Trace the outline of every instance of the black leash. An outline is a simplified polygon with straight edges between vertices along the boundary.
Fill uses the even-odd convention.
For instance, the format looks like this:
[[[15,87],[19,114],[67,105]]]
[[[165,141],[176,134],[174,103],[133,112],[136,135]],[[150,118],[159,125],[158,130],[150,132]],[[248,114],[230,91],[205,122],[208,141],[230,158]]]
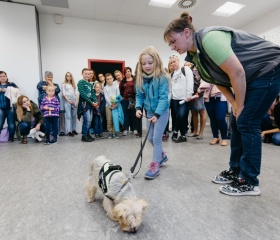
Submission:
[[[149,133],[150,130],[153,123],[151,121],[148,131],[144,140],[144,142],[142,142],[142,137],[141,140],[141,145],[140,150],[134,164],[131,168],[130,170],[131,172],[130,177],[133,177],[134,178],[139,172],[141,168],[142,164],[142,153],[148,137]],[[135,175],[133,175],[134,172],[140,158],[141,156],[141,160],[139,169]]]

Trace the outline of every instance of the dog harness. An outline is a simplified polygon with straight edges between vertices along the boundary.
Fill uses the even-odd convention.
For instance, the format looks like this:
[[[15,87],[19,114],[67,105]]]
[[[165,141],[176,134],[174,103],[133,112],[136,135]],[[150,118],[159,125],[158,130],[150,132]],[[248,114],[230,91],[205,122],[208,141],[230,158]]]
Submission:
[[[114,199],[110,196],[107,194],[109,185],[111,178],[113,175],[114,174],[121,171],[122,169],[123,168],[119,165],[115,165],[111,163],[107,162],[101,167],[99,174],[99,181],[98,183],[104,195],[111,200],[114,201]],[[120,192],[123,187],[128,183],[128,179],[122,186],[119,191]]]

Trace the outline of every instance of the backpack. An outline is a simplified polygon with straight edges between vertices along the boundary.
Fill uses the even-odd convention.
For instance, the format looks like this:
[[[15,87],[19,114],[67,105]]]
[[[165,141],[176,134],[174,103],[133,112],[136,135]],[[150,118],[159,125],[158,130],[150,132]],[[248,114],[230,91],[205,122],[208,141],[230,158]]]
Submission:
[[[193,95],[194,95],[196,94],[200,84],[200,80],[198,81],[197,82],[196,77],[193,73],[194,80],[193,93],[194,91]],[[182,72],[184,76],[186,76],[185,69],[184,65],[182,68],[181,66],[181,72]],[[174,72],[171,73],[171,79],[173,76]]]

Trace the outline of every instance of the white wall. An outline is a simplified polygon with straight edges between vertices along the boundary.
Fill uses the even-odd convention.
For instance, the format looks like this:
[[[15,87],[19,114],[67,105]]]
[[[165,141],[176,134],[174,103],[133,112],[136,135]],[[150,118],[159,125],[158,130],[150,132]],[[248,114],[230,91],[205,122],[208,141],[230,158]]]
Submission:
[[[36,88],[37,83],[40,81],[40,72],[39,49],[37,35],[35,7],[26,5],[4,2],[0,2],[0,35],[1,33],[0,42],[1,51],[0,60],[0,69],[7,73],[9,81],[15,83],[20,89],[23,94],[28,96],[37,103],[38,92]]]
[[[272,36],[275,31],[274,29],[279,29],[280,25],[279,19],[280,13],[280,9],[276,9],[278,10],[273,11],[266,15],[262,16],[257,20],[249,24],[242,27],[241,29],[267,39],[276,43],[277,43],[277,36],[279,39],[279,33],[274,37]],[[266,34],[269,33],[270,37],[269,38],[271,39],[266,38]],[[278,43],[279,45],[279,41],[278,39]]]
[[[69,71],[74,75],[76,82],[81,78],[81,71],[84,67],[88,67],[88,59],[120,60],[124,60],[126,65],[131,67],[133,71],[138,60],[139,55],[144,48],[151,45],[155,47],[159,53],[166,67],[169,59],[168,59],[172,52],[163,39],[163,35],[164,29],[125,24],[98,21],[74,18],[65,17],[63,24],[56,24],[52,15],[40,14],[39,23],[40,21],[40,30],[42,53],[42,60],[43,72],[47,70],[53,71],[54,75],[54,82],[58,83],[62,82],[66,72]],[[184,56],[181,57],[183,63]]]

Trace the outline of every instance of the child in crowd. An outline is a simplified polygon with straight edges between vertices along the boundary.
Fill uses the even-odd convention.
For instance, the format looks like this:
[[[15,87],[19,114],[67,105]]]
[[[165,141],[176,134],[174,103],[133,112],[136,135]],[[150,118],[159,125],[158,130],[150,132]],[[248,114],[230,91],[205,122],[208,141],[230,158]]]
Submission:
[[[116,97],[120,95],[120,91],[118,87],[114,85],[113,84],[113,79],[114,81],[112,74],[108,73],[105,75],[106,81],[106,85],[104,88],[104,94],[106,101],[106,109],[107,129],[109,131],[109,135],[108,137],[109,139],[114,138],[114,137],[118,139],[119,138],[118,134],[115,134],[114,132],[115,130],[114,129],[112,115],[112,110],[113,110],[117,107],[117,103],[115,101]]]
[[[68,136],[74,137],[73,136],[78,134],[76,131],[76,119],[77,111],[78,99],[78,94],[75,82],[73,77],[71,73],[67,72],[65,76],[65,79],[62,85],[62,94],[65,100],[64,103],[65,114],[66,120],[66,131],[68,134]]]
[[[55,88],[52,86],[47,86],[46,89],[47,96],[46,97],[42,99],[41,103],[40,108],[43,112],[44,116],[44,120],[46,129],[46,132],[45,145],[53,144],[57,143],[58,130],[59,112],[60,108],[60,104],[57,98],[55,96],[54,98],[55,92]],[[50,133],[51,129],[53,133],[53,138],[54,139],[50,140]]]
[[[17,88],[17,86],[13,83],[8,81],[7,75],[5,71],[0,71],[0,134],[2,130],[4,123],[7,117],[9,136],[8,142],[12,142],[14,141],[15,127],[15,116],[13,107],[9,98],[5,96],[7,91],[8,91],[9,87]]]
[[[149,142],[153,145],[153,158],[149,168],[145,175],[145,178],[150,179],[154,179],[159,175],[160,171],[159,169],[162,164],[168,160],[168,159],[162,148],[162,136],[168,120],[169,114],[169,103],[168,99],[169,87],[169,83],[170,79],[167,73],[164,69],[162,61],[154,47],[148,47],[141,54],[140,53],[136,79],[136,117],[140,118],[143,114],[141,109],[143,105],[147,115],[147,129],[151,128],[148,135]]]
[[[94,128],[95,138],[96,140],[100,139],[104,139],[103,132],[103,118],[105,111],[105,107],[106,101],[104,95],[101,91],[101,84],[98,82],[96,82],[94,86],[95,94],[97,101],[97,107],[93,109],[93,116]]]
[[[92,136],[90,136],[89,130],[90,128],[93,115],[93,108],[97,107],[96,98],[92,84],[88,82],[88,80],[90,76],[90,72],[88,68],[83,68],[82,73],[83,79],[80,80],[77,85],[78,86],[78,90],[80,94],[79,98],[78,111],[78,118],[79,120],[82,115],[83,117],[82,133],[82,137],[81,141],[86,142],[91,142],[95,140]]]

